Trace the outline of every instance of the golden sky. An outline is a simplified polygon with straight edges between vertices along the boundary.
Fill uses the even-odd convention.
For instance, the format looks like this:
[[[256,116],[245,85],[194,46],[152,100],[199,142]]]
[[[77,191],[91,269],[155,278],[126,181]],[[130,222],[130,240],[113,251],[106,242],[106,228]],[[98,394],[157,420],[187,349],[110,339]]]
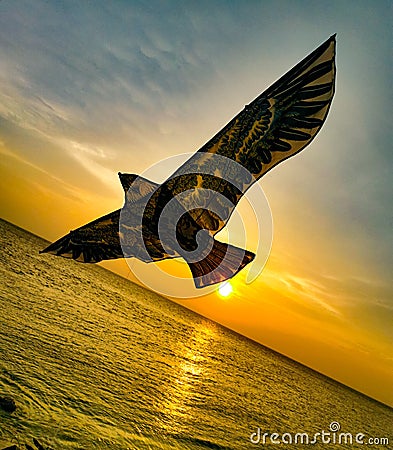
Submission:
[[[316,139],[301,154],[280,165],[259,182],[270,204],[274,227],[273,246],[265,268],[252,284],[246,284],[246,269],[233,279],[233,293],[225,299],[215,292],[203,297],[176,301],[232,329],[386,403],[393,405],[393,361],[392,218],[391,139],[390,108],[392,95],[391,78],[389,2],[331,2],[321,15],[322,2],[282,2],[208,2],[204,8],[193,2],[169,2],[153,9],[138,2],[116,6],[36,2],[21,7],[12,2],[0,2],[0,155],[1,216],[49,240],[57,239],[68,231],[122,206],[123,194],[116,172],[141,173],[165,158],[197,150],[250,101],[329,36],[337,32],[337,91],[327,120]],[[254,225],[247,220],[247,248],[254,252],[258,244]],[[122,261],[104,265],[132,279],[128,266]],[[230,223],[230,242],[236,244],[236,224]],[[141,269],[149,280],[155,270],[150,264]],[[246,201],[242,202],[239,214],[248,217]],[[164,262],[169,266],[184,269],[176,262]]]

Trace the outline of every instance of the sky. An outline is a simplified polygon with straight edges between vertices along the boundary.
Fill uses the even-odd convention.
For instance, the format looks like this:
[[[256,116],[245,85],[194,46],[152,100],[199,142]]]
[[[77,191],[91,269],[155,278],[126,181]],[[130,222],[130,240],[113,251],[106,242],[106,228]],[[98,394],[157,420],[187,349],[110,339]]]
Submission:
[[[393,405],[393,306],[392,171],[391,128],[392,80],[391,76],[392,6],[390,1],[166,1],[60,2],[4,0],[0,2],[0,155],[1,217],[52,241],[75,228],[123,205],[123,194],[116,172],[142,173],[161,160],[197,150],[248,103],[331,35],[337,33],[337,90],[327,120],[316,139],[302,153],[275,168],[258,183],[265,193],[273,219],[274,237],[267,264],[254,282],[246,284],[246,269],[233,279],[233,293],[225,299],[215,292],[195,299],[175,299],[180,303],[224,325],[383,402]],[[123,261],[104,265],[134,280]],[[252,252],[258,247],[258,234],[250,230],[247,246]],[[170,166],[160,174],[162,179],[171,174]],[[247,214],[246,202],[239,209]]]

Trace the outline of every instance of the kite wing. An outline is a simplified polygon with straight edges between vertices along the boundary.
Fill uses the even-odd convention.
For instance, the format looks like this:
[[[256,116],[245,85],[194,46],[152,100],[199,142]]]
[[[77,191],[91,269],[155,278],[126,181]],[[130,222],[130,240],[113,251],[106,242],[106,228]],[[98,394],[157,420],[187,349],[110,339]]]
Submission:
[[[125,257],[120,240],[120,218],[121,210],[119,209],[88,223],[64,236],[44,249],[39,253],[49,253],[69,258],[88,263],[96,263],[103,260],[115,259]],[[149,195],[159,186],[156,183],[134,174],[119,173],[119,177],[125,193],[125,198],[128,203],[135,204],[140,200]],[[128,228],[128,236],[138,235],[138,224],[133,224],[131,219]],[[142,242],[135,242],[131,251],[137,251]],[[130,229],[134,226],[135,233]],[[152,250],[156,248],[151,244]],[[133,256],[131,253],[125,256]]]
[[[75,230],[64,236],[44,249],[39,253],[49,253],[87,263],[95,263],[103,260],[114,259],[123,257],[123,253],[121,247],[119,237],[119,224],[120,210],[116,210],[85,225]]]
[[[251,185],[279,163],[298,153],[308,145],[318,133],[327,116],[335,90],[335,34],[283,76],[247,106],[166,181],[173,197],[188,190],[188,195],[183,196],[183,204],[200,226],[215,234],[225,225],[241,197]]]

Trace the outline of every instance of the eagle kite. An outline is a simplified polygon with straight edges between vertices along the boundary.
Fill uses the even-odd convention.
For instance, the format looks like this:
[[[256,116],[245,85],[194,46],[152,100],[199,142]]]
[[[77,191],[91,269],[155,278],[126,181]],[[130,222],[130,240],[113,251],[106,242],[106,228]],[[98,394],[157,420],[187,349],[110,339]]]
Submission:
[[[249,104],[206,144],[160,185],[134,174],[118,173],[125,192],[125,202],[123,208],[110,213],[74,230],[50,245],[42,251],[88,263],[95,263],[103,260],[134,257],[146,262],[154,262],[169,258],[182,257],[187,261],[194,279],[195,287],[200,288],[224,281],[232,277],[254,259],[254,254],[246,250],[218,241],[214,237],[226,224],[237,204],[248,188],[276,165],[301,151],[311,142],[322,126],[327,116],[335,90],[335,34]]]

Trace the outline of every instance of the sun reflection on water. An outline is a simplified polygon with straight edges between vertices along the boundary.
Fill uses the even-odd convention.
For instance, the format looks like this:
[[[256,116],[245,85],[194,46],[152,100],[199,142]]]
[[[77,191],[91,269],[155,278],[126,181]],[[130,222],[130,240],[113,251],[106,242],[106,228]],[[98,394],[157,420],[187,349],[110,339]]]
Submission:
[[[181,342],[176,350],[176,360],[177,364],[173,367],[173,376],[168,382],[165,396],[160,407],[160,426],[168,433],[174,432],[178,433],[183,430],[187,423],[192,422],[192,418],[194,414],[193,410],[198,402],[206,397],[206,381],[212,369],[209,361],[209,357],[212,353],[212,345],[217,333],[213,324],[205,323],[199,323],[196,327],[187,341]]]

